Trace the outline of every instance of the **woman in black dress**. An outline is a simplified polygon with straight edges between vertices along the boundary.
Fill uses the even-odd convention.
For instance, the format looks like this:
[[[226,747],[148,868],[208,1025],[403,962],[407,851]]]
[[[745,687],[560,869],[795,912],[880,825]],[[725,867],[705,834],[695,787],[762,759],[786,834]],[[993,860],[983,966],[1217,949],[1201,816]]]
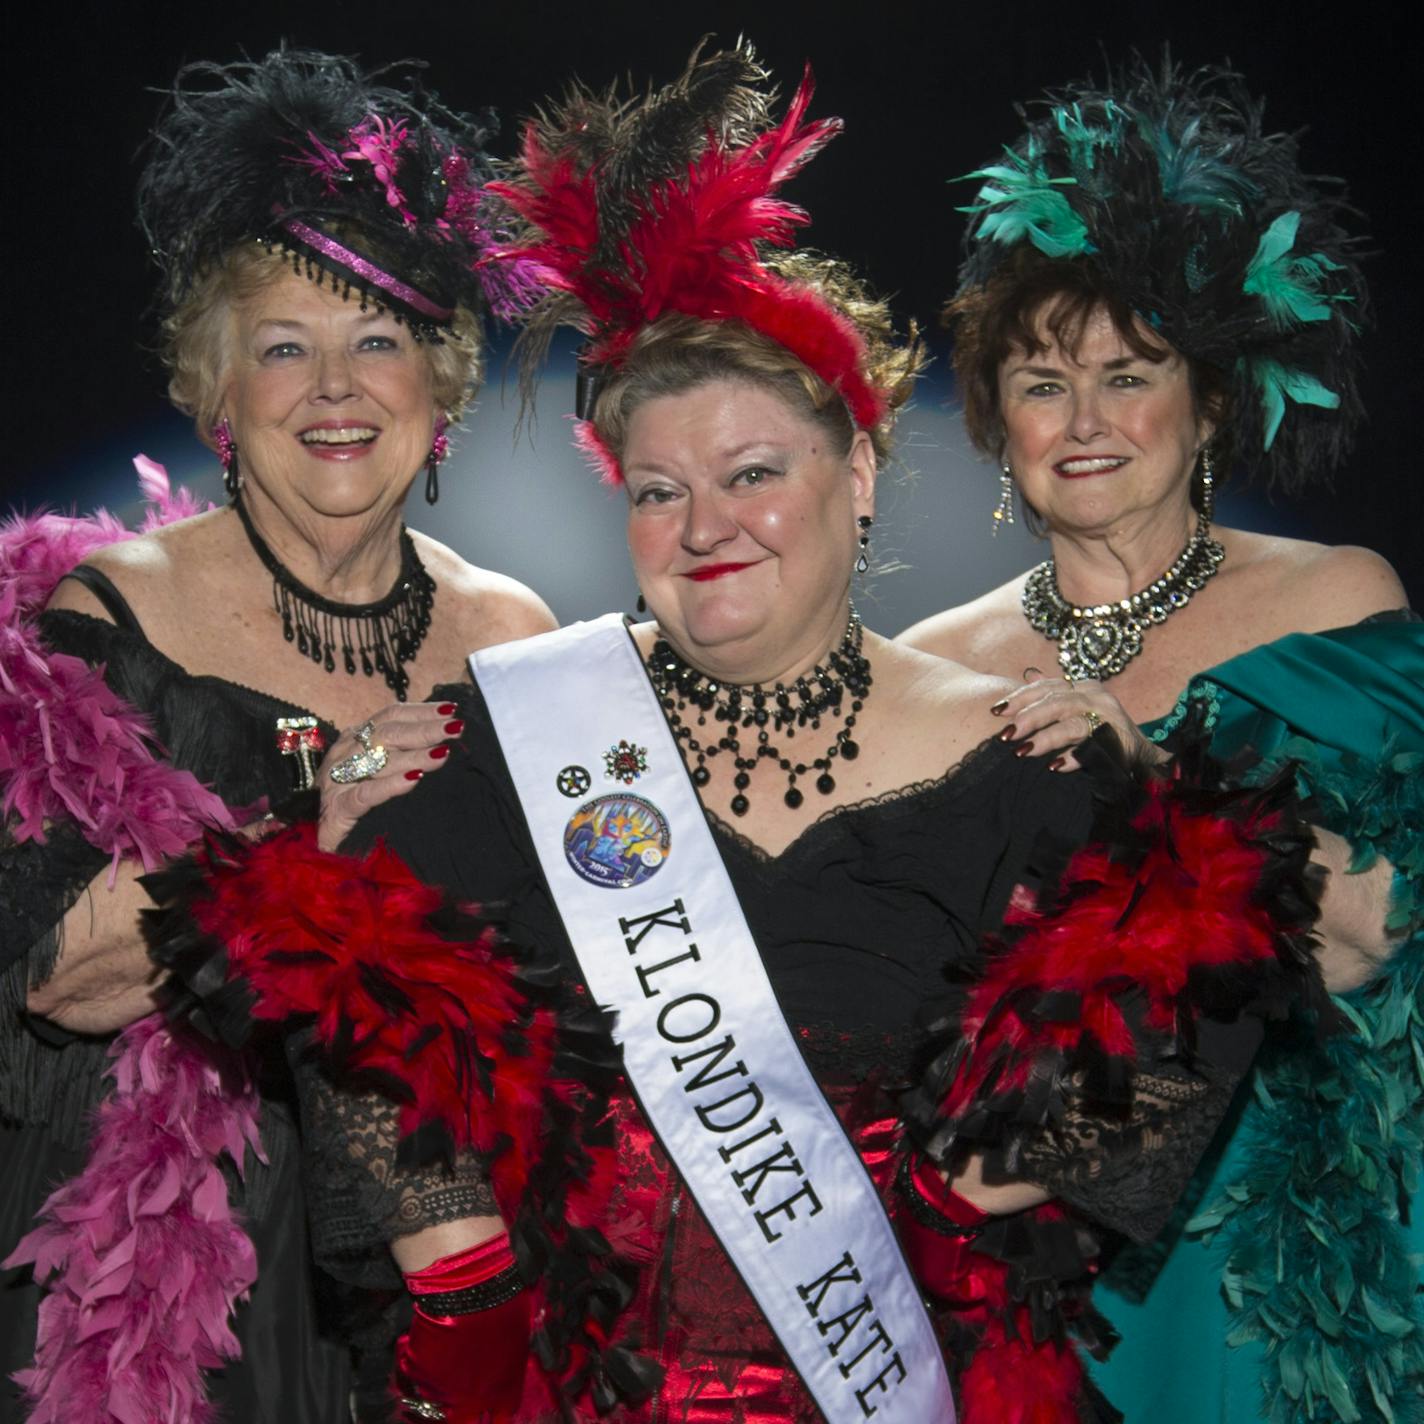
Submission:
[[[211,1391],[233,1420],[339,1420],[348,1414],[346,1349],[319,1336],[290,1119],[280,1094],[268,1096],[259,1125],[247,1075],[259,1065],[213,1064],[155,1019],[155,977],[138,932],[139,876],[201,835],[281,803],[318,773],[354,813],[440,769],[456,725],[450,705],[408,699],[457,676],[469,648],[547,629],[553,620],[532,593],[403,528],[400,508],[422,468],[432,497],[447,435],[479,381],[481,315],[499,294],[481,285],[483,132],[476,122],[374,83],[345,60],[284,50],[254,64],[191,67],[181,73],[143,175],[141,218],[164,273],[164,336],[174,400],[223,459],[231,504],[212,512],[170,495],[162,471],[140,462],[163,524],[131,539],[111,524],[43,517],[5,528],[4,729],[4,977],[0,984],[0,1258],[12,1258],[0,1294],[4,1418],[19,1417],[20,1393],[7,1377],[18,1368],[37,1418],[154,1418],[199,1408],[207,1370],[226,1365]],[[246,1228],[214,1199],[226,1191],[197,1146],[208,1137],[248,1161],[233,1186]],[[174,1216],[170,1187],[178,1178],[206,1204],[191,1219]],[[90,1158],[90,1170],[43,1205]],[[103,1080],[112,1052],[116,1092]]]

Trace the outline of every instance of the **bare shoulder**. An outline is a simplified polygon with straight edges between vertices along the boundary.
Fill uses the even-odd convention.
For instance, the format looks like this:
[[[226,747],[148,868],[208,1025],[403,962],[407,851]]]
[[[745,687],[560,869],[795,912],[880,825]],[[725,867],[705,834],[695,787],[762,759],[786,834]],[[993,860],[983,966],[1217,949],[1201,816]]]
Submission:
[[[1311,632],[1352,624],[1370,615],[1406,606],[1408,599],[1401,581],[1389,562],[1374,551],[1358,546],[1332,546],[1314,542],[1230,531],[1228,552],[1249,580],[1251,597],[1256,606],[1274,601],[1294,630]]]
[[[186,566],[207,567],[206,551],[213,545],[217,511],[210,511],[125,540],[118,541],[93,551],[83,562],[107,576],[136,613],[140,623],[156,592],[168,589]],[[81,612],[112,622],[111,615],[94,594],[77,580],[66,578],[58,584],[46,607]]]
[[[481,643],[492,644],[530,636],[555,629],[557,623],[550,609],[538,595],[518,581],[505,575],[470,564],[444,545],[413,530],[412,538],[421,559],[443,595],[454,603],[460,620],[481,623]]]
[[[1018,631],[1022,618],[1020,611],[1024,576],[1020,576],[968,603],[941,611],[911,626],[897,636],[897,643],[943,658],[965,663],[983,662],[977,654],[987,642],[997,641],[1004,634]]]
[[[875,662],[877,683],[889,682],[897,717],[907,731],[919,728],[932,741],[943,746],[950,762],[1002,728],[988,709],[1014,689],[1014,684],[1003,678],[979,672],[955,660],[921,650],[897,640],[876,651]]]

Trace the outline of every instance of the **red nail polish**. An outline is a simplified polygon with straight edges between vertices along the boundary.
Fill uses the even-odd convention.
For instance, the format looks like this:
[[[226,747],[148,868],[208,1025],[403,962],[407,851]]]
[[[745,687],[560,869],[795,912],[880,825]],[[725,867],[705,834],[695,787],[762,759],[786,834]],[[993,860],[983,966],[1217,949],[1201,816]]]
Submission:
[[[430,759],[440,760],[449,756],[451,748],[447,745],[441,745],[430,749],[429,753]]]
[[[1015,756],[1020,758],[1032,755],[1033,749],[1031,742],[1026,740],[1016,747],[1014,752]]]
[[[1000,740],[1007,742],[1014,741],[1016,730],[1015,724],[1010,724],[998,735]]]
[[[425,774],[421,769],[412,769],[404,773],[404,778],[408,781],[418,781],[422,779]]]
[[[456,719],[446,723],[443,729],[448,735],[455,736],[459,735],[463,730],[465,725],[464,721]]]
[[[456,709],[455,704],[447,702],[439,705],[436,710],[439,715],[446,716],[452,715]]]
[[[992,715],[1001,715],[1008,707],[1008,699],[1002,699],[994,704],[990,709]]]
[[[1051,761],[1047,769],[1051,772],[1056,772],[1061,770],[1065,763],[1064,758],[1060,757]]]

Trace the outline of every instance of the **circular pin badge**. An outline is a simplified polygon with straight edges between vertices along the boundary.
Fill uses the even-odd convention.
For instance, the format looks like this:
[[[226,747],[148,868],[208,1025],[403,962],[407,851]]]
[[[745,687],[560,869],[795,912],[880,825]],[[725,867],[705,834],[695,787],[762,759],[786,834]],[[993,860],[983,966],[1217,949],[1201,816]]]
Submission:
[[[627,889],[646,881],[665,865],[670,851],[670,832],[667,820],[658,808],[643,797],[614,793],[595,798],[579,808],[569,820],[564,835],[564,852],[573,870],[586,881],[605,888]]]
[[[591,776],[587,769],[577,764],[572,764],[563,768],[558,774],[556,780],[557,789],[566,797],[577,798],[587,793],[591,785]]]

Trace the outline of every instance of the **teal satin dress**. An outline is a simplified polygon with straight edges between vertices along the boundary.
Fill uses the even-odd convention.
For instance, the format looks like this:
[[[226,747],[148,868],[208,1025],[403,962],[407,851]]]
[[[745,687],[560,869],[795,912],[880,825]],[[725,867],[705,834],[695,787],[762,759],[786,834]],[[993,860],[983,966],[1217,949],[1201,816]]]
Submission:
[[[1211,1424],[1424,1421],[1424,1309],[1419,1292],[1424,1248],[1424,1200],[1420,1200],[1420,1135],[1424,1130],[1424,623],[1400,614],[1317,635],[1292,635],[1233,659],[1193,679],[1171,717],[1143,729],[1155,740],[1166,740],[1195,707],[1221,758],[1250,747],[1271,766],[1293,759],[1314,821],[1347,837],[1362,864],[1380,854],[1396,867],[1391,919],[1401,943],[1377,981],[1339,1001],[1355,1026],[1320,1045],[1299,1026],[1273,1034],[1239,1100],[1224,1142],[1203,1165],[1170,1233],[1153,1247],[1130,1250],[1116,1260],[1097,1296],[1124,1339],[1096,1379],[1130,1424]]]

